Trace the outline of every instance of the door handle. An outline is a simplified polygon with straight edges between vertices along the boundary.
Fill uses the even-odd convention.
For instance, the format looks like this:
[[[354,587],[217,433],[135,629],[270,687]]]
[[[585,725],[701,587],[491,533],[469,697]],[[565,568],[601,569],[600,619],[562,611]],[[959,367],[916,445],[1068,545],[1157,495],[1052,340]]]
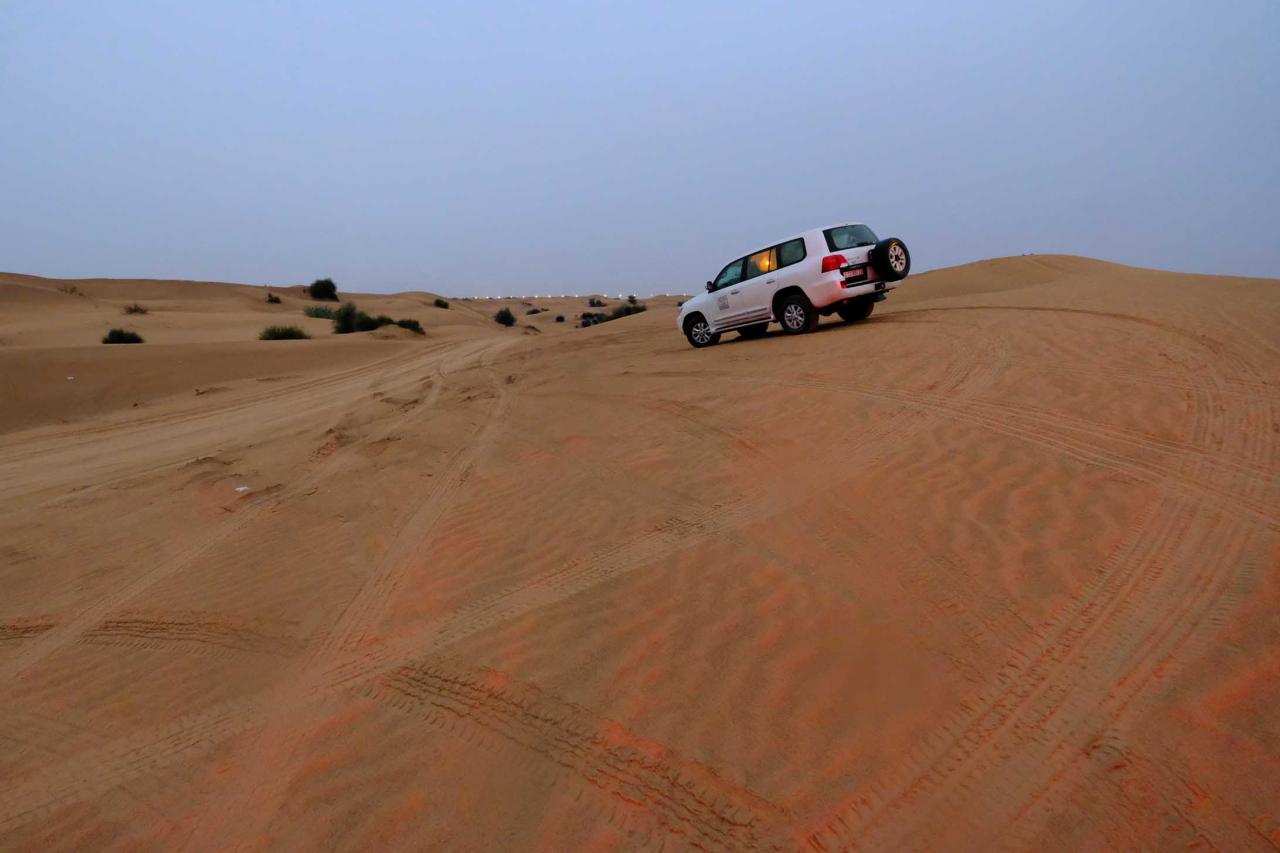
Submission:
[[[731,290],[730,293],[731,295],[735,295],[739,293],[739,291],[735,289],[736,290]]]
[[[772,284],[776,282],[776,278],[771,278],[766,280],[766,284]]]

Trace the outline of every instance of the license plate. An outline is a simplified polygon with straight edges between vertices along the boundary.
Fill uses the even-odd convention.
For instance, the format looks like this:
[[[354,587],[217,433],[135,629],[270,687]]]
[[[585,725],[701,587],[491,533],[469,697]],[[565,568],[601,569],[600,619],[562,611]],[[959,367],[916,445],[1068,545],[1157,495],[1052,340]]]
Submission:
[[[860,267],[849,271],[845,275],[845,283],[864,280],[867,275],[866,267]]]

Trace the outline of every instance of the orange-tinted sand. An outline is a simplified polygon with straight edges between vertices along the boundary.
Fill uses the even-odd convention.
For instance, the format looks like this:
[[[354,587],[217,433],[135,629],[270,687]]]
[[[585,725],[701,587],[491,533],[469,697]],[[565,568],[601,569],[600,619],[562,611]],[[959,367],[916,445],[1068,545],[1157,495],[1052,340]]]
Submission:
[[[392,330],[334,338],[326,321],[303,318],[300,288],[273,289],[285,302],[267,306],[264,288],[187,282],[63,281],[0,275],[0,849],[928,849],[1275,848],[1280,829],[1280,282],[1153,272],[1067,256],[992,260],[913,277],[865,323],[692,350],[673,328],[675,298],[651,299],[648,313],[584,330],[572,326],[587,300],[524,300],[552,310],[526,318],[522,301],[457,301],[446,312],[425,293],[355,297],[365,311],[422,320],[425,337]],[[316,340],[257,342],[265,324],[303,324]],[[97,341],[113,325],[139,330],[146,345],[106,347]],[[500,303],[514,307],[521,323],[505,330],[488,319]],[[122,316],[135,299],[152,312]]]

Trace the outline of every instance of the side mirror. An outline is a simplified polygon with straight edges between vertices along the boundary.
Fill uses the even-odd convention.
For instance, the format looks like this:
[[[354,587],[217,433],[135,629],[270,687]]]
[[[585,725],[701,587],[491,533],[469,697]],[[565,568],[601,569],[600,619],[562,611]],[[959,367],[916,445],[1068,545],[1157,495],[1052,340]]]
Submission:
[[[714,283],[711,281],[707,281],[706,286],[706,290],[709,292],[714,292]]]

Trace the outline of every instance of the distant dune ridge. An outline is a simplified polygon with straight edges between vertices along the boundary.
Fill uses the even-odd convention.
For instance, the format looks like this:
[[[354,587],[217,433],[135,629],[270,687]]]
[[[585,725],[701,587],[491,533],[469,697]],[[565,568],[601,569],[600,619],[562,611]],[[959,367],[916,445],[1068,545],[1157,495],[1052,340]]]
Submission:
[[[1157,272],[1069,256],[1019,256],[914,275],[865,322],[692,350],[673,326],[679,296],[645,299],[646,313],[577,329],[588,298],[452,299],[440,309],[434,293],[339,294],[370,314],[420,320],[423,336],[398,327],[335,337],[329,320],[303,316],[304,289],[175,281],[55,280],[0,273],[0,824],[0,849],[170,848],[651,849],[1272,849],[1280,838],[1280,370],[1280,281]],[[257,341],[267,325],[300,326],[312,340]],[[102,346],[109,328],[137,330],[145,344]],[[505,305],[517,316],[510,330],[491,319]]]

